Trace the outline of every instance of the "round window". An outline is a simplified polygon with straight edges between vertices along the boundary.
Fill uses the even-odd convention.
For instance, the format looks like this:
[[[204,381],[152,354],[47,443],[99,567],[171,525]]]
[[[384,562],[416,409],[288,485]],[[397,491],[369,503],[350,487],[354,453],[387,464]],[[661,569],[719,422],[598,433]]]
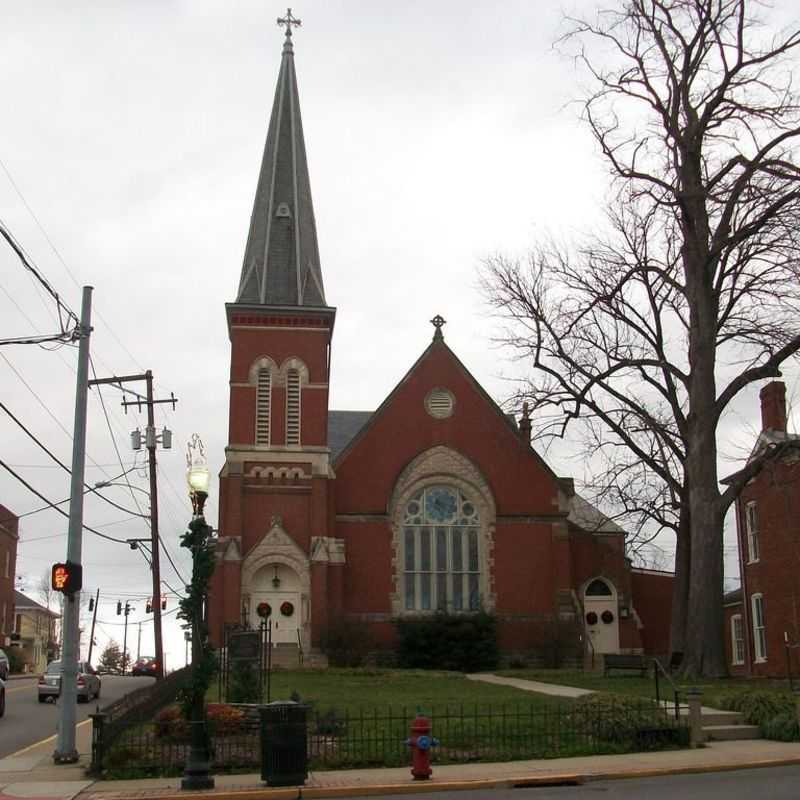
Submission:
[[[588,625],[592,626],[596,625],[598,621],[598,617],[596,613],[592,611],[586,614],[586,621]]]
[[[611,624],[614,620],[614,615],[610,610],[606,610],[602,612],[601,618],[604,624]]]

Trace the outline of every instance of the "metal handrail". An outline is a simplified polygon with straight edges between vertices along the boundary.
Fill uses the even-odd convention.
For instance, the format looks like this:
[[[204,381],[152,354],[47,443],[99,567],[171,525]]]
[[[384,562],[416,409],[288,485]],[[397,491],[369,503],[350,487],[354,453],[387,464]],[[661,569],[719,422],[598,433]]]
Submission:
[[[680,712],[679,690],[668,673],[664,669],[658,659],[654,658],[652,660],[654,667],[654,675],[656,691],[656,703],[661,706],[659,675],[660,672],[670,685],[672,689],[674,704],[674,714],[676,721],[679,720]],[[664,702],[665,710],[668,701],[665,696]]]

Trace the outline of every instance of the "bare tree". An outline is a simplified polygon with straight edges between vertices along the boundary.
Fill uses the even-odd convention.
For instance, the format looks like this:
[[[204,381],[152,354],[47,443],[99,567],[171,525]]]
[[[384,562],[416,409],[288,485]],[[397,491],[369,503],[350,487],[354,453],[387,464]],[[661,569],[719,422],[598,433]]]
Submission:
[[[582,114],[609,168],[613,182],[605,230],[572,245],[544,242],[523,263],[501,256],[487,259],[484,281],[492,305],[509,321],[502,339],[535,368],[536,381],[523,392],[540,411],[539,434],[562,435],[575,424],[605,457],[602,480],[619,504],[640,514],[641,523],[675,531],[677,545],[672,649],[685,651],[684,672],[711,676],[724,674],[722,538],[724,515],[743,484],[761,467],[756,459],[722,492],[717,475],[718,425],[736,394],[757,380],[780,375],[780,365],[800,351],[800,177],[795,150],[800,132],[800,109],[792,85],[792,59],[800,46],[800,32],[770,36],[745,0],[624,0],[618,8],[600,11],[594,19],[571,19],[565,45],[572,45],[592,84]]]

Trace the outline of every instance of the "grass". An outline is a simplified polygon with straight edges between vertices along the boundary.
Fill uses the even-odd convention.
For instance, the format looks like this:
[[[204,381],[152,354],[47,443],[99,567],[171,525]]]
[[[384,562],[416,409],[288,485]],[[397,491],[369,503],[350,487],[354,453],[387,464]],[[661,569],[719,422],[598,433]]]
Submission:
[[[498,670],[495,674],[547,683],[578,687],[600,692],[609,692],[644,698],[656,698],[654,677],[643,678],[633,675],[614,675],[606,677],[601,673],[586,672],[557,669],[515,669],[511,670]],[[763,679],[726,678],[728,679],[703,679],[693,682],[673,679],[679,691],[684,692],[691,688],[696,688],[703,692],[703,704],[707,706],[719,706],[725,696],[755,689],[784,693],[788,691],[788,682]],[[660,682],[661,698],[671,699],[672,688],[667,681],[662,678]]]
[[[461,673],[428,671],[380,669],[329,669],[323,670],[274,671],[271,677],[270,700],[287,699],[295,692],[306,702],[313,704],[316,710],[322,712],[333,708],[352,715],[376,709],[400,709],[404,707],[413,711],[419,706],[427,712],[433,708],[482,706],[525,703],[544,708],[557,706],[563,700],[516,689],[467,680]],[[218,702],[218,687],[215,683],[208,692],[208,702]]]

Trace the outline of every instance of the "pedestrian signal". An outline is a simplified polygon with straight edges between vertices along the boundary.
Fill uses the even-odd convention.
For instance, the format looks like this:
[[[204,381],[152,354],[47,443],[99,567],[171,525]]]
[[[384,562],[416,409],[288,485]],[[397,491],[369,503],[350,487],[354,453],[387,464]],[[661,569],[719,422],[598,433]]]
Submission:
[[[82,565],[69,562],[53,564],[51,576],[51,587],[54,591],[58,591],[68,595],[79,592],[82,586]]]

